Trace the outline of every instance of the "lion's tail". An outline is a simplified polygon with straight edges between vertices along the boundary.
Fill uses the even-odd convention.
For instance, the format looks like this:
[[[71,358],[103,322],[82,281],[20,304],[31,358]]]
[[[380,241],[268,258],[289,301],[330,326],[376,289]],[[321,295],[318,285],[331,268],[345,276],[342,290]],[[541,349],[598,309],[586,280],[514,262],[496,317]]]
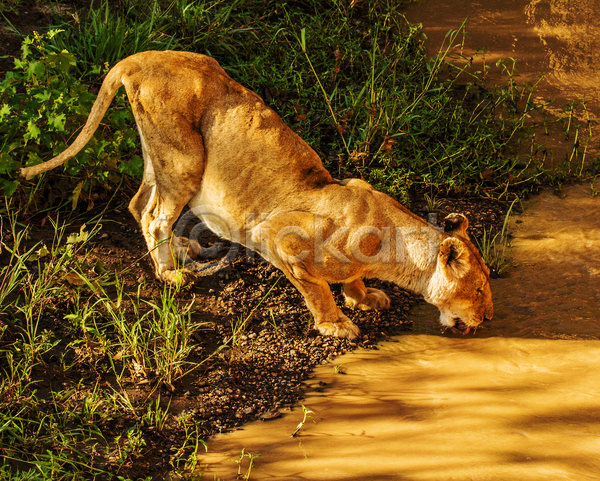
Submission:
[[[98,95],[93,105],[85,125],[73,143],[67,149],[57,156],[43,163],[29,167],[25,167],[21,169],[21,176],[28,178],[37,175],[55,168],[63,164],[78,153],[87,143],[91,138],[99,125],[117,91],[123,84],[123,76],[121,70],[118,65],[109,71],[102,85]]]

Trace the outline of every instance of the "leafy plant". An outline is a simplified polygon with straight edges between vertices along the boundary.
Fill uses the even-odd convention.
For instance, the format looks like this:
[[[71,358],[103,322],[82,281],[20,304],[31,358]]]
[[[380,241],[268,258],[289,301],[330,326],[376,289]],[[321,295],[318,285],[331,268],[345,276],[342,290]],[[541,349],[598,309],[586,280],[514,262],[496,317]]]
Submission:
[[[76,76],[74,68],[77,63],[75,56],[66,50],[56,52],[49,48],[49,43],[64,33],[60,30],[51,30],[43,35],[34,33],[33,37],[26,37],[23,43],[21,59],[15,59],[15,69],[6,73],[5,78],[0,84],[0,186],[6,195],[11,196],[20,184],[18,173],[20,166],[37,164],[61,152],[69,141],[67,136],[77,132],[77,127],[84,123],[96,96],[89,92],[89,87]],[[136,133],[132,126],[133,118],[124,94],[118,94],[116,107],[111,108],[105,120],[106,129],[100,129],[84,150],[66,164],[65,169],[69,175],[79,177],[80,181],[72,193],[75,205],[81,193],[98,184],[105,184],[110,180],[116,180],[119,169],[137,175],[141,174],[141,164],[134,157],[130,163],[118,165],[117,161],[125,151],[135,148]]]
[[[427,206],[427,212],[432,213],[436,212],[445,204],[445,200],[440,198],[434,193],[431,194],[425,193],[424,196]]]
[[[175,446],[171,448],[174,452],[170,461],[171,465],[180,470],[182,463],[184,468],[187,472],[192,472],[196,468],[198,461],[198,453],[201,447],[207,450],[207,444],[200,437],[201,427],[199,422],[192,419],[189,414],[182,414],[178,420],[178,424],[184,428],[185,434],[183,443],[178,447]]]
[[[171,401],[169,401],[165,409],[160,408],[161,400],[160,394],[158,395],[155,403],[151,403],[147,406],[147,410],[142,418],[142,422],[149,427],[158,429],[159,431],[163,431],[169,413],[169,409]]]
[[[170,389],[178,378],[201,365],[207,358],[194,363],[188,358],[191,351],[190,337],[201,324],[193,321],[191,304],[182,306],[172,298],[178,293],[166,290],[158,300],[144,300],[139,296],[130,298],[124,291],[124,282],[110,273],[98,273],[86,261],[89,244],[101,225],[84,226],[67,236],[67,227],[57,219],[51,219],[56,237],[50,242],[30,245],[29,228],[19,224],[9,201],[7,213],[0,218],[0,254],[9,262],[1,269],[0,355],[0,443],[3,447],[0,463],[0,479],[62,479],[69,477],[115,477],[115,473],[128,467],[147,449],[146,440],[149,431],[162,429],[171,421],[170,400],[161,404],[161,399],[133,400],[121,384],[124,372],[139,373],[142,380],[149,379]],[[197,452],[203,446],[201,421],[182,416],[177,421],[185,436],[184,442],[174,450],[170,460],[176,472],[191,473],[197,462]],[[39,390],[37,384],[50,363],[66,371],[87,368],[93,380],[77,375],[63,377],[58,390],[50,389]],[[53,321],[68,328],[66,339],[51,328]],[[135,320],[126,318],[125,307],[129,302],[137,315]],[[100,371],[103,378],[115,379],[114,383],[97,382]],[[114,430],[115,418],[122,429]]]
[[[253,455],[250,453],[245,452],[245,448],[243,448],[238,459],[234,461],[238,464],[238,471],[236,479],[246,480],[250,480],[250,477],[254,462],[261,454]],[[246,473],[242,473],[242,465],[245,457],[249,460]]]
[[[298,425],[291,437],[295,437],[302,428],[308,419],[310,419],[315,423],[317,422],[309,415],[314,413],[314,412],[308,409],[303,405],[302,406],[303,414],[303,418],[301,422]]]

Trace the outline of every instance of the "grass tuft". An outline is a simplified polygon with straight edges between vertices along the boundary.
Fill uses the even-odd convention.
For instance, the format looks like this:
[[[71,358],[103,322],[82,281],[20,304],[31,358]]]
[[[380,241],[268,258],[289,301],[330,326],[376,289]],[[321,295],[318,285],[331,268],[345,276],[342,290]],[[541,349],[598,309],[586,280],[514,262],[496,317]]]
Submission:
[[[510,246],[507,228],[512,210],[519,198],[515,198],[511,204],[505,216],[501,231],[493,235],[493,228],[488,229],[483,229],[483,233],[481,239],[476,239],[476,243],[480,251],[484,263],[494,272],[499,276],[505,273],[510,267],[510,261],[508,257]]]

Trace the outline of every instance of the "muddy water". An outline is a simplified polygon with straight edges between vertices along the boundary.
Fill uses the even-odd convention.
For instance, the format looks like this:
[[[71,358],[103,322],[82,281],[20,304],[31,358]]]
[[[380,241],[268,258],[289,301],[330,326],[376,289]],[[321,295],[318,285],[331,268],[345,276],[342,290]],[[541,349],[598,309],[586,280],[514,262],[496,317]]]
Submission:
[[[398,342],[385,344],[380,351],[346,356],[338,361],[346,368],[347,375],[334,374],[331,366],[321,368],[318,377],[329,384],[324,394],[311,393],[303,403],[313,411],[316,423],[308,422],[296,438],[289,437],[302,417],[299,409],[276,421],[252,425],[232,435],[222,435],[209,445],[210,452],[203,460],[211,465],[206,472],[224,479],[235,479],[236,464],[232,461],[244,447],[248,453],[261,454],[252,473],[251,479],[320,480],[420,480],[479,479],[483,480],[596,479],[600,476],[600,425],[600,392],[597,373],[600,360],[600,342],[531,340],[500,338],[458,340],[425,335],[403,336]]]
[[[333,365],[320,366],[302,404],[313,411],[314,423],[309,420],[296,438],[289,437],[303,417],[299,407],[275,421],[255,423],[237,432],[216,437],[209,445],[209,453],[202,459],[206,472],[224,479],[235,479],[237,465],[233,461],[242,450],[261,455],[252,471],[252,479],[321,480],[397,479],[420,480],[473,479],[489,480],[600,479],[600,317],[597,306],[600,299],[600,196],[594,198],[589,184],[565,189],[563,199],[549,191],[525,203],[525,214],[514,219],[512,260],[516,264],[507,278],[493,281],[496,316],[472,336],[462,337],[440,332],[434,308],[424,306],[414,312],[415,332],[382,344],[378,351],[364,351],[343,356],[335,361],[345,374],[335,374]]]
[[[509,230],[512,234],[510,260],[513,265],[506,278],[494,280],[492,284],[495,309],[494,319],[479,329],[476,335],[483,337],[495,336],[558,339],[600,339],[600,196],[591,195],[600,188],[600,180],[596,180],[593,189],[590,183],[570,187],[563,190],[561,196],[554,195],[549,189],[525,203],[525,213],[512,219]],[[433,306],[423,305],[415,308],[415,331],[425,333],[439,333]]]
[[[508,277],[493,281],[495,317],[473,335],[463,337],[440,331],[435,308],[423,305],[413,312],[414,332],[380,345],[378,351],[363,351],[345,355],[335,361],[345,374],[336,373],[332,364],[319,367],[302,404],[314,412],[296,437],[291,437],[303,415],[298,407],[274,421],[253,423],[242,430],[213,438],[201,463],[207,479],[235,480],[241,450],[259,455],[250,478],[256,480],[479,480],[600,479],[600,201],[588,184],[566,188],[560,198],[547,191],[525,203],[525,214],[513,219],[512,268]],[[467,48],[486,48],[488,61],[511,57],[523,59],[520,69],[525,79],[547,71],[540,95],[546,98],[559,97],[563,103],[583,95],[592,99],[591,109],[600,96],[596,58],[600,49],[598,2],[581,0],[573,3],[555,0],[452,1],[424,0],[407,12],[410,21],[423,23],[431,45],[440,45],[445,33],[469,17]],[[247,458],[241,469],[247,471]]]

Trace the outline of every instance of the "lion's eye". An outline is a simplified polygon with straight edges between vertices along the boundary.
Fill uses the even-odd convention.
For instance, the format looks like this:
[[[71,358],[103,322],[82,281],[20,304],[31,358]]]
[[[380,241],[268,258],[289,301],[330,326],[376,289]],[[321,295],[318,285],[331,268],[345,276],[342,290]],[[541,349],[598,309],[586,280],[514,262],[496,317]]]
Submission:
[[[481,287],[477,288],[476,290],[478,294],[482,294],[483,292],[483,288]]]

